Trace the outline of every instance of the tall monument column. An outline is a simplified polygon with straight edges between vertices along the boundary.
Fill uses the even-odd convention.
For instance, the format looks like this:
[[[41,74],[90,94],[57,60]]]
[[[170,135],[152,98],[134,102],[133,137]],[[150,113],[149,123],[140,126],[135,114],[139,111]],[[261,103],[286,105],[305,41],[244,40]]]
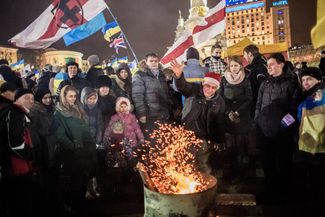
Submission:
[[[207,6],[207,0],[192,0],[190,1],[191,5],[191,9],[188,11],[190,12],[189,17],[185,24],[185,26],[188,28],[186,29],[192,30],[194,26],[201,22],[204,16],[205,16],[209,9]]]
[[[204,17],[209,8],[207,6],[207,0],[191,0],[191,5],[190,14],[189,18],[191,19],[192,17],[201,16],[199,17]]]

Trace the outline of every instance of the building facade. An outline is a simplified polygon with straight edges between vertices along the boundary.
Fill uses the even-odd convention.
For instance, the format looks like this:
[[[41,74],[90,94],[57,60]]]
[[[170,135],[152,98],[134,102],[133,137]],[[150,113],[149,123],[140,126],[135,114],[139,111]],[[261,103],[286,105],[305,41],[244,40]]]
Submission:
[[[0,59],[4,59],[8,60],[9,64],[12,64],[17,62],[18,58],[17,53],[18,49],[14,48],[4,47],[5,46],[0,46]]]
[[[269,2],[270,6],[268,8],[266,0],[226,0],[226,37],[228,46],[234,45],[245,38],[249,38],[254,43],[259,45],[286,42],[291,46],[291,34],[288,0],[273,1]]]
[[[268,45],[276,43],[287,42],[289,48],[291,45],[291,35],[288,0],[226,0],[226,27],[225,32],[204,43],[201,44],[196,47],[199,50],[201,59],[211,55],[211,46],[217,43],[225,48],[236,44],[246,38],[258,45]],[[191,7],[188,19],[186,20],[181,16],[181,12],[179,12],[178,24],[175,33],[175,41],[180,37],[185,30],[192,30],[194,26],[201,22],[209,9],[206,0],[191,0]]]
[[[46,64],[50,64],[54,66],[65,66],[66,62],[67,62],[71,59],[75,60],[79,65],[80,66],[82,66],[82,58],[83,54],[79,52],[63,50],[53,50],[51,51],[47,51],[42,54],[40,60],[40,66],[45,66]]]

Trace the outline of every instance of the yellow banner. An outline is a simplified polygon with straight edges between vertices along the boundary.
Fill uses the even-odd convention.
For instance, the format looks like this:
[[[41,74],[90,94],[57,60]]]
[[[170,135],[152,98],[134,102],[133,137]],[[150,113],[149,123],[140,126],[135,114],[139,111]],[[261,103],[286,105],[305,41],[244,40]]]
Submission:
[[[325,5],[325,1],[323,0],[318,0],[317,3],[317,21],[316,26],[313,27],[311,31],[311,38],[313,45],[315,49],[325,45]]]

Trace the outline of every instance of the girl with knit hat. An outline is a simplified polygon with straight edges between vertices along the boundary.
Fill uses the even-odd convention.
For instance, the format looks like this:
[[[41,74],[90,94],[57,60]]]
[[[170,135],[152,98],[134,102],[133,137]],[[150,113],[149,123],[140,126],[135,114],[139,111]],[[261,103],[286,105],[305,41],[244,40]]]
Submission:
[[[125,155],[132,155],[132,150],[128,147],[122,147],[121,144],[129,145],[131,148],[135,148],[139,143],[144,143],[144,136],[141,130],[137,119],[134,114],[130,113],[131,105],[129,99],[124,97],[119,97],[116,102],[116,114],[112,116],[108,126],[105,131],[104,137],[104,141],[115,146],[114,146],[117,151],[120,151],[124,149]]]

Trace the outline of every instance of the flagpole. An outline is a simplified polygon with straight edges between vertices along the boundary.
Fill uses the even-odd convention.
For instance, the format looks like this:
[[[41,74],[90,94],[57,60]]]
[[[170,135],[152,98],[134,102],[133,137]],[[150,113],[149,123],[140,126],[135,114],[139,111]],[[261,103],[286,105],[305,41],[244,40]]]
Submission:
[[[138,63],[138,60],[128,40],[122,29],[123,28],[120,28],[124,38],[125,38],[126,41],[137,63]],[[119,26],[120,26],[116,18],[106,3],[106,6],[110,14],[114,20],[118,25]]]

